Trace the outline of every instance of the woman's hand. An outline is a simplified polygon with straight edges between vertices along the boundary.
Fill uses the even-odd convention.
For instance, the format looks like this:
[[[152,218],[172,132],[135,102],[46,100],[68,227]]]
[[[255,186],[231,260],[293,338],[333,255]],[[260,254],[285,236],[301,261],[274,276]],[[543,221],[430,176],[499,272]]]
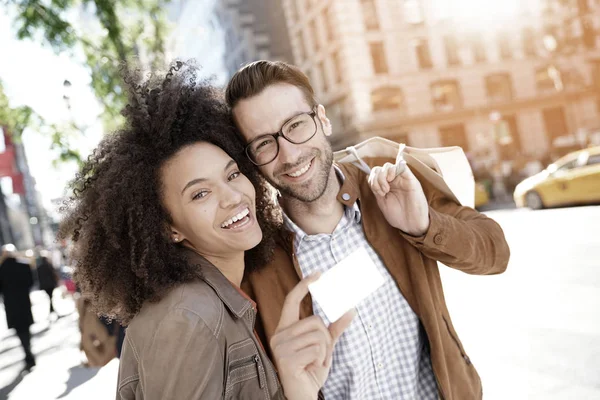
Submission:
[[[350,324],[355,314],[354,309],[348,312],[338,320],[326,327],[322,319],[317,316],[313,316],[300,320],[299,313],[301,302],[308,292],[308,285],[318,279],[319,275],[311,275],[300,282],[286,297],[279,323],[270,343],[276,365],[286,398],[290,400],[310,400],[317,399],[319,391],[326,381],[331,365],[332,354],[335,344],[343,332]]]

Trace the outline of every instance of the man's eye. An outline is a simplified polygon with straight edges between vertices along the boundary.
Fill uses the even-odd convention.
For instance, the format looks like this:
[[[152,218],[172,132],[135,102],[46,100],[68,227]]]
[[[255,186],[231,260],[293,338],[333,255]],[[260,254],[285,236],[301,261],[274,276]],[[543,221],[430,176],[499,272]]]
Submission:
[[[193,200],[197,200],[203,198],[207,196],[209,192],[205,190],[203,190],[193,195]]]
[[[259,150],[265,146],[267,146],[271,144],[272,142],[272,140],[263,140],[265,141],[261,141],[256,147],[256,150]]]
[[[296,128],[302,124],[302,121],[299,121],[295,122],[291,125],[289,129],[292,130]]]
[[[238,171],[237,171],[233,172],[233,173],[229,175],[228,180],[231,181],[237,178],[241,173]]]

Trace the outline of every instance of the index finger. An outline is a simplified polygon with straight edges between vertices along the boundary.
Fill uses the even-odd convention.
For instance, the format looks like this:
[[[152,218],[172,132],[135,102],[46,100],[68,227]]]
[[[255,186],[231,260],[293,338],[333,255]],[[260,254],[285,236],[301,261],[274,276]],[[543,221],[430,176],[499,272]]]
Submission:
[[[285,329],[299,320],[300,303],[309,292],[308,288],[309,284],[317,281],[321,274],[316,272],[301,280],[287,295],[283,305],[282,312],[277,330]]]

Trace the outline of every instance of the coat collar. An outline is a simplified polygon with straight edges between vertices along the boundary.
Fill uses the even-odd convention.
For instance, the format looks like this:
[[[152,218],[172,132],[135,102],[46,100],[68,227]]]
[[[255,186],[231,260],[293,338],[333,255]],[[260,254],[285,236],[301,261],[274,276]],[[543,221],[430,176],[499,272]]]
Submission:
[[[199,265],[201,273],[201,279],[205,281],[215,292],[231,313],[240,319],[252,306],[252,302],[240,292],[240,289],[236,288],[212,263],[202,256],[190,249],[185,248],[183,251],[190,264]]]

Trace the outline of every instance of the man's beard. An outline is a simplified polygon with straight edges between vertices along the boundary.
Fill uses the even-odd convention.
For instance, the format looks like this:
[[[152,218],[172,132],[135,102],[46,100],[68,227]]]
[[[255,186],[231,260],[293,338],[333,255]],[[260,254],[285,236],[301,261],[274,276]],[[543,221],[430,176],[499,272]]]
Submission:
[[[327,188],[333,162],[333,153],[330,147],[326,147],[323,153],[321,150],[315,149],[311,155],[307,157],[303,157],[295,166],[284,165],[281,169],[286,170],[290,170],[297,166],[304,164],[309,160],[312,159],[313,164],[311,168],[316,167],[320,167],[315,176],[307,182],[297,185],[288,185],[268,179],[269,183],[281,192],[283,196],[299,200],[299,201],[308,203],[316,201],[323,196]]]

